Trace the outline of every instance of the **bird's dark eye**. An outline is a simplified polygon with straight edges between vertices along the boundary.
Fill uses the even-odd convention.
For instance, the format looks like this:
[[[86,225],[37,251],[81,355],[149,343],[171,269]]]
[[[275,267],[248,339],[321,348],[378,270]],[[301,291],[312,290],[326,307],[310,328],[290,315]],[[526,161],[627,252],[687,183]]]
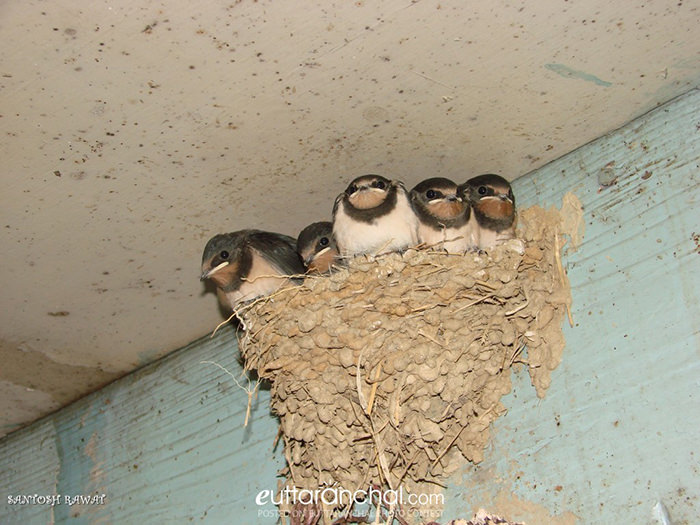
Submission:
[[[482,195],[487,195],[488,191],[488,188],[485,186],[480,186],[477,191],[478,191],[478,194],[484,196]]]
[[[379,179],[372,184],[374,188],[383,189],[385,188],[385,183]]]
[[[435,199],[437,195],[437,194],[435,191],[431,189],[426,192],[426,197],[430,200]]]
[[[348,193],[351,194],[352,194],[358,191],[358,189],[357,185],[353,184],[348,188]]]
[[[319,239],[319,244],[322,246],[326,246],[329,244],[329,240],[327,237],[323,237]]]
[[[228,252],[225,250],[224,250],[219,253],[220,257],[225,260],[229,258],[229,252]]]

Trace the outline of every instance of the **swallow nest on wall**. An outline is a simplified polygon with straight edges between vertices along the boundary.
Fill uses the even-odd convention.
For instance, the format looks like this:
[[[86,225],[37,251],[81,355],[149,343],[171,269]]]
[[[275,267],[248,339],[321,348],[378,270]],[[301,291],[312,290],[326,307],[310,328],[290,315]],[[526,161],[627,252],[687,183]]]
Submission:
[[[359,257],[329,276],[308,277],[303,283],[251,304],[238,314],[245,328],[240,334],[240,347],[247,368],[272,381],[272,410],[280,417],[287,461],[288,482],[301,490],[337,486],[353,491],[371,483],[395,490],[401,483],[409,492],[449,474],[457,449],[468,461],[481,462],[491,423],[506,411],[499,399],[511,389],[511,367],[524,362],[538,396],[542,397],[550,383],[550,372],[559,365],[565,343],[561,330],[562,318],[571,301],[569,285],[558,258],[563,234],[560,212],[533,207],[519,212],[519,237],[525,248],[522,254],[509,243],[484,253],[450,254],[433,250],[410,250],[371,258]]]

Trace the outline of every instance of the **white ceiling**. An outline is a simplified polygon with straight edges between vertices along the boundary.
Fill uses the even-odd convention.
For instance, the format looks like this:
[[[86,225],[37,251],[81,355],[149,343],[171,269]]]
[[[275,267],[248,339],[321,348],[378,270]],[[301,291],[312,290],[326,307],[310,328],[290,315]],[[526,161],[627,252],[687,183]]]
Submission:
[[[207,239],[215,233],[253,227],[295,235],[308,223],[329,218],[333,199],[351,178],[370,171],[405,180],[409,187],[430,176],[446,176],[461,182],[478,173],[497,172],[512,180],[623,124],[700,83],[700,0],[631,2],[541,0],[537,2],[389,1],[322,2],[318,1],[141,2],[6,0],[0,4],[2,167],[2,332],[0,336],[0,434],[6,433],[123,374],[207,333],[223,318],[214,298],[198,280],[201,252]]]

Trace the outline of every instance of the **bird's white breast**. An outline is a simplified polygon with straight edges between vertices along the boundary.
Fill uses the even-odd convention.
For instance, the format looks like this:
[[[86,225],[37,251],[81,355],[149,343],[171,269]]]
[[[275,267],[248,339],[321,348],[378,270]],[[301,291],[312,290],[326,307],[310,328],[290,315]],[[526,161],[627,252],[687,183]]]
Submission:
[[[226,298],[232,309],[243,302],[271,294],[288,282],[287,278],[280,275],[280,271],[272,265],[262,256],[256,253],[253,258],[253,262],[249,274],[244,280],[239,289],[225,293]]]
[[[411,207],[405,192],[398,190],[396,204],[393,210],[386,215],[379,217],[370,223],[355,220],[346,214],[343,201],[339,204],[334,220],[333,231],[341,256],[349,256],[366,253],[371,254],[386,253],[405,249],[418,243],[418,220]]]
[[[515,236],[514,226],[499,232],[482,227],[479,228],[478,235],[478,245],[480,249],[487,249],[504,243]]]
[[[467,223],[460,227],[456,228],[441,228],[439,231],[419,221],[418,232],[420,242],[433,248],[444,249],[451,253],[462,253],[477,247],[478,243],[477,235],[474,218],[472,216]]]

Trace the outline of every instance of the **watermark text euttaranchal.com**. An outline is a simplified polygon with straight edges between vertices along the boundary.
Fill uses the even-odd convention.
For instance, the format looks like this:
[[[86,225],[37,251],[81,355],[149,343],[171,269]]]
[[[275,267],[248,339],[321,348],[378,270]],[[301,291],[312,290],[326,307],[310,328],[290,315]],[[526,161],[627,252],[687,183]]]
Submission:
[[[406,493],[401,485],[398,490],[381,490],[371,487],[367,490],[358,490],[352,491],[338,487],[329,487],[313,490],[294,487],[285,487],[275,494],[274,491],[265,489],[258,492],[255,499],[256,505],[261,506],[270,503],[277,505],[293,505],[297,503],[307,504],[344,505],[351,503],[360,503],[366,501],[380,501],[385,505],[406,505],[411,506],[444,505],[444,494]]]

